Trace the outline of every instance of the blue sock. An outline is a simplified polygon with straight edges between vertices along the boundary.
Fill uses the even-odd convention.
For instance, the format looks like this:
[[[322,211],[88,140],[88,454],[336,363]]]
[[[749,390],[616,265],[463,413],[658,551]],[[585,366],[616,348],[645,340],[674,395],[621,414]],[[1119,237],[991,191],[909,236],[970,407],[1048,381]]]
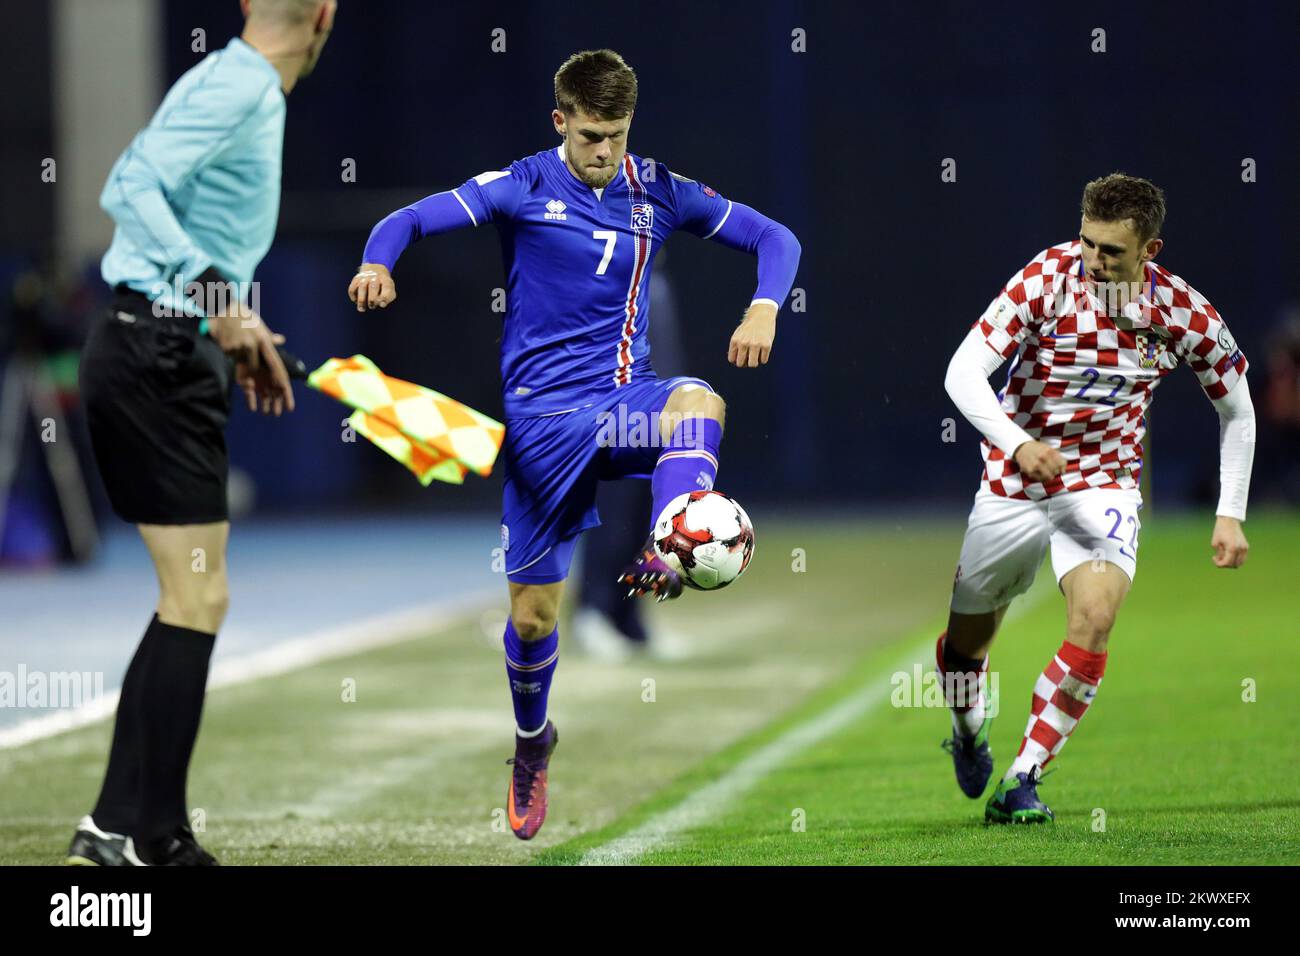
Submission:
[[[516,632],[511,618],[507,620],[504,638],[506,669],[510,684],[517,726],[521,733],[531,734],[545,727],[549,690],[558,659],[558,626],[547,636],[537,641],[523,641]]]
[[[722,424],[714,419],[693,416],[677,424],[667,446],[658,459],[652,478],[652,505],[651,528],[671,499],[688,492],[712,489],[718,468],[718,452],[722,436]]]

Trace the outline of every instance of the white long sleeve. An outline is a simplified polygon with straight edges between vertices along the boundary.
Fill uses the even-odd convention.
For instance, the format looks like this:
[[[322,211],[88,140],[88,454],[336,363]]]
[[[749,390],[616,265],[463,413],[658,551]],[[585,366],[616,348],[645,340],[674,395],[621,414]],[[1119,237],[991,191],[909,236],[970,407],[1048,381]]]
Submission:
[[[1220,497],[1215,514],[1241,520],[1245,519],[1250,478],[1253,462],[1255,431],[1255,415],[1246,378],[1242,377],[1226,396],[1212,401],[1220,416]]]
[[[988,377],[1006,361],[988,345],[978,328],[972,328],[950,361],[944,383],[948,395],[967,420],[979,430],[992,444],[1011,457],[1021,444],[1035,439],[1012,421],[1001,407],[996,394],[988,382]]]

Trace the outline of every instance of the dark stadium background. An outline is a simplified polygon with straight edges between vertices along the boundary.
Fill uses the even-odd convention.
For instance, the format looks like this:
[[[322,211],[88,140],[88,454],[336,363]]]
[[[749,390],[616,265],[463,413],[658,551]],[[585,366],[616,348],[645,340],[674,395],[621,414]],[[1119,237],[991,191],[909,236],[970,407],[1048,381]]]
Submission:
[[[804,246],[797,286],[807,311],[783,310],[770,366],[740,371],[725,364],[727,340],[754,287],[753,259],[682,234],[664,252],[690,371],[709,379],[731,405],[718,485],[747,506],[758,541],[744,584],[671,602],[632,602],[652,640],[618,664],[583,641],[619,542],[580,549],[560,610],[560,661],[550,705],[564,735],[546,831],[526,845],[509,833],[503,809],[511,719],[501,640],[511,610],[498,543],[502,475],[425,488],[375,447],[340,442],[344,406],[300,387],[294,417],[270,421],[236,408],[229,431],[236,505],[227,559],[232,604],[216,644],[188,791],[196,831],[225,865],[631,863],[1114,866],[1223,866],[1295,864],[1300,819],[1294,579],[1300,530],[1300,206],[1296,4],[1288,2],[960,3],[759,0],[601,4],[443,0],[340,0],[337,27],[317,71],[289,96],[279,237],[258,273],[265,317],[310,362],[361,351],[389,370],[500,416],[494,289],[505,285],[494,229],[465,229],[415,246],[399,265],[397,306],[361,317],[344,297],[371,225],[390,210],[557,143],[549,120],[553,71],[573,51],[609,45],[623,53],[642,79],[631,148],[792,226]],[[1171,374],[1155,402],[1140,574],[1116,625],[1102,702],[1043,793],[1059,814],[1053,835],[981,827],[981,807],[953,790],[942,709],[895,706],[896,679],[929,673],[980,463],[976,437],[942,391],[945,366],[969,326],[1010,275],[1045,246],[1073,237],[1084,181],[1115,170],[1151,177],[1169,196],[1163,262],[1221,310],[1247,355],[1259,426],[1243,571],[1214,568],[1209,546],[1218,467],[1216,414],[1187,369]],[[0,589],[0,868],[58,863],[92,797],[131,652],[154,607],[156,573],[139,533],[112,515],[99,491],[76,387],[80,345],[109,298],[98,269],[112,226],[96,202],[111,165],[178,75],[196,63],[195,30],[216,50],[240,31],[239,0],[0,0]],[[991,746],[1004,760],[1018,746],[1028,693],[1065,624],[1054,577],[1046,568],[1006,615],[991,667],[1005,693]],[[68,416],[49,445],[24,410],[16,484],[6,496],[6,435],[17,368],[39,368]],[[62,521],[45,458],[76,448],[97,498],[95,518]],[[639,544],[645,507],[623,518],[602,500],[607,535]],[[32,701],[20,674],[54,688],[71,675],[89,692]],[[1116,896],[1094,881],[1091,919],[1110,922]],[[945,159],[956,161],[957,182],[940,181]]]
[[[549,122],[552,72],[573,50],[611,45],[637,69],[642,91],[629,147],[790,225],[802,241],[805,312],[782,311],[772,364],[761,371],[726,366],[726,342],[753,288],[753,259],[682,234],[669,242],[667,267],[675,284],[691,367],[727,398],[730,409],[719,487],[752,505],[926,510],[963,508],[976,488],[979,458],[973,431],[961,421],[957,446],[941,442],[943,419],[958,416],[942,391],[943,369],[965,330],[1005,279],[1040,249],[1075,234],[1079,193],[1086,179],[1117,169],[1149,177],[1164,187],[1170,204],[1161,262],[1202,290],[1223,313],[1252,363],[1250,380],[1261,411],[1270,334],[1287,304],[1300,301],[1293,225],[1300,216],[1298,95],[1293,72],[1297,14],[1290,4],[1033,5],[939,4],[848,4],[663,2],[633,7],[341,0],[335,31],[318,69],[289,98],[281,222],[276,245],[259,272],[264,316],[308,362],[362,351],[391,373],[430,385],[493,415],[501,414],[492,290],[503,284],[496,234],[486,227],[428,240],[406,254],[396,274],[401,300],[387,312],[358,316],[344,296],[371,224],[392,209],[558,142]],[[297,415],[277,422],[237,412],[229,432],[233,462],[253,477],[262,513],[336,511],[359,507],[491,512],[499,506],[500,478],[425,490],[378,451],[338,441],[343,407],[300,389]],[[69,263],[54,246],[54,190],[39,183],[40,157],[55,155],[50,7],[6,2],[0,53],[12,93],[2,100],[0,276],[6,283],[35,263],[90,277],[76,296],[62,295],[48,313],[54,339],[75,342],[105,294],[94,259]],[[1179,370],[1161,387],[1152,418],[1155,501],[1209,505],[1217,482],[1217,422],[1189,371]],[[241,29],[236,0],[166,2],[157,37],[167,84],[202,57],[190,51],[191,31],[203,27],[214,50]],[[1277,490],[1286,461],[1262,419],[1254,500]],[[1107,30],[1107,53],[1089,52],[1093,27]],[[941,161],[957,160],[957,183],[940,182]],[[790,52],[794,28],[807,30],[807,53]],[[1256,160],[1258,183],[1240,181],[1244,157]],[[491,52],[492,30],[506,30],[506,53]],[[357,182],[341,182],[343,159],[356,160]]]

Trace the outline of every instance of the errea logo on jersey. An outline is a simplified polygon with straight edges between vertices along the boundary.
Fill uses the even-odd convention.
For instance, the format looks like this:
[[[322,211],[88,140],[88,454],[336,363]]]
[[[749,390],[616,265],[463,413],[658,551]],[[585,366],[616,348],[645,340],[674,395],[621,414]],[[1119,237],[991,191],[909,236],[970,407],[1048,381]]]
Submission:
[[[564,212],[567,207],[563,201],[556,199],[552,199],[546,205],[547,212],[543,215],[545,220],[566,221],[567,217]]]

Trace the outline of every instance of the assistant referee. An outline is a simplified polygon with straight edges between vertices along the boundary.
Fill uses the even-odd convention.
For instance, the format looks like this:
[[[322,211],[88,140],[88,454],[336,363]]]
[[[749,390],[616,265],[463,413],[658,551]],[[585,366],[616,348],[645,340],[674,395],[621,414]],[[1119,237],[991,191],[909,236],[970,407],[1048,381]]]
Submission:
[[[102,266],[103,277],[114,291],[114,302],[90,331],[81,359],[81,388],[95,456],[115,512],[138,527],[156,568],[160,591],[157,607],[123,679],[107,771],[95,809],[80,821],[68,854],[69,865],[213,865],[217,861],[197,843],[187,817],[186,778],[203,706],[210,656],[229,602],[226,568],[228,460],[224,434],[233,382],[242,388],[250,409],[278,415],[295,407],[289,379],[276,347],[284,339],[270,331],[255,311],[254,271],[272,243],[278,217],[286,94],[313,69],[332,29],[337,0],[241,0],[245,31],[183,75],[111,170],[100,201],[117,226]]]

